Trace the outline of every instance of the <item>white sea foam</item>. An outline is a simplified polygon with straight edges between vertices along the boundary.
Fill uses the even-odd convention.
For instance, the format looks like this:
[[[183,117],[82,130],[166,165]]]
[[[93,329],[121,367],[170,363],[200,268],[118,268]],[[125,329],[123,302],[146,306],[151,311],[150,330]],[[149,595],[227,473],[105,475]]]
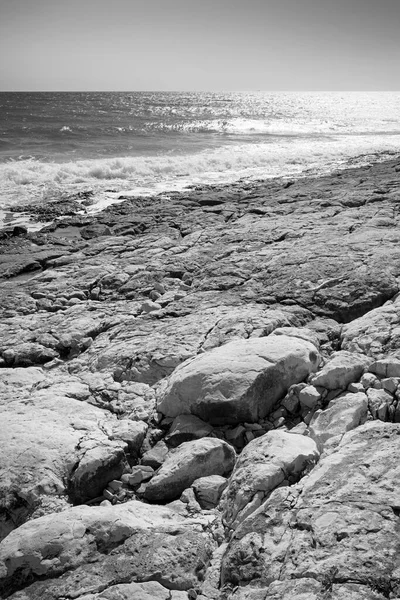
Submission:
[[[110,158],[61,163],[42,162],[34,159],[15,161],[0,164],[0,188],[2,192],[0,208],[35,200],[39,201],[57,197],[61,191],[67,193],[89,188],[101,193],[110,189],[116,192],[130,190],[140,194],[179,189],[189,184],[230,182],[242,178],[263,178],[299,174],[307,170],[325,171],[339,166],[359,155],[400,151],[400,135],[359,135],[355,136],[344,135],[331,137],[309,138],[284,138],[273,141],[222,146],[193,154]]]

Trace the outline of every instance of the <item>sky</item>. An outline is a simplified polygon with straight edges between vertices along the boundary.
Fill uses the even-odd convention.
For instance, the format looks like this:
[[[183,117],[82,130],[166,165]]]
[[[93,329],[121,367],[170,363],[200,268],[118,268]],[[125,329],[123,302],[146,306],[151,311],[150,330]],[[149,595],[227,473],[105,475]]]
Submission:
[[[400,0],[0,0],[0,91],[67,91],[206,90],[325,91],[400,90]]]

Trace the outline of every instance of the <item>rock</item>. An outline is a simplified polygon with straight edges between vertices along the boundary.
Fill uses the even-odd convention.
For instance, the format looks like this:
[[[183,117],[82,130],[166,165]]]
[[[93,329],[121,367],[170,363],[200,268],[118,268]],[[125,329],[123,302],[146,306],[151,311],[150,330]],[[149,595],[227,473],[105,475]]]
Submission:
[[[110,440],[102,428],[116,421],[115,417],[105,414],[97,407],[56,392],[57,386],[38,368],[23,369],[0,369],[0,417],[2,424],[0,432],[2,452],[0,458],[0,469],[2,484],[0,491],[1,505],[0,533],[1,537],[33,515],[38,516],[52,510],[52,505],[64,506],[68,501],[87,500],[100,495],[108,482],[122,475],[126,447],[124,443]],[[76,379],[62,376],[60,390],[70,381],[72,391]]]
[[[120,440],[127,444],[130,453],[134,456],[138,456],[148,428],[147,424],[141,421],[132,421],[128,419],[124,419],[113,423],[110,439]]]
[[[161,584],[153,581],[142,583],[125,583],[108,587],[105,591],[85,596],[84,599],[89,600],[100,600],[104,599],[109,600],[172,600],[171,591],[162,586]],[[183,600],[189,596],[183,595],[181,600]],[[176,600],[181,599],[177,595]],[[184,591],[180,593],[185,594]]]
[[[321,371],[311,377],[311,383],[316,387],[320,386],[329,390],[340,389],[345,389],[350,383],[358,381],[363,373],[364,369],[372,362],[363,355],[344,351],[340,351],[333,354]]]
[[[210,535],[205,534],[208,522],[207,518],[185,519],[166,507],[154,507],[135,501],[109,507],[76,507],[55,515],[50,515],[30,521],[9,535],[0,545],[0,593],[7,595],[24,586],[24,597],[37,599],[44,596],[50,600],[55,600],[63,596],[83,596],[87,594],[100,593],[106,588],[132,581],[148,581],[162,583],[166,588],[182,590],[199,589],[200,583],[210,559],[213,546]],[[51,560],[48,554],[51,547]]]
[[[202,437],[206,437],[212,432],[213,428],[212,426],[193,415],[181,415],[175,418],[165,439],[166,443],[171,447],[175,447],[184,442],[202,438]]]
[[[162,306],[158,303],[150,300],[146,300],[148,301],[143,302],[141,307],[142,311],[142,312],[149,313],[155,311],[161,310]]]
[[[139,465],[131,468],[131,472],[123,475],[121,479],[125,483],[132,487],[138,487],[142,482],[147,481],[153,477],[155,471],[151,467],[143,465]]]
[[[149,466],[156,470],[163,464],[166,459],[168,455],[169,450],[167,446],[164,441],[158,441],[155,446],[146,452],[143,456],[141,461],[142,465]]]
[[[166,416],[173,417],[183,414],[194,414],[204,420],[215,424],[222,423],[256,422],[268,415],[276,401],[283,396],[289,386],[304,379],[308,374],[316,369],[319,362],[319,354],[313,345],[306,341],[281,335],[263,338],[231,342],[188,361],[178,367],[162,389],[157,409]]]
[[[364,386],[361,382],[356,383],[352,383],[347,386],[347,390],[352,393],[355,393],[364,392],[366,388]]]
[[[379,388],[379,381],[377,377],[374,374],[370,373],[364,373],[361,378],[360,382],[365,390],[369,389],[370,388]]]
[[[180,496],[183,490],[191,486],[196,479],[212,475],[228,475],[232,470],[235,463],[235,453],[232,447],[222,440],[209,438],[204,438],[199,440],[186,442],[170,452],[166,460],[153,478],[146,487],[144,495],[145,499],[151,502],[162,502],[174,500]]]
[[[400,357],[396,352],[398,349],[398,336],[400,321],[400,297],[396,296],[394,300],[391,300],[353,321],[345,325],[342,332],[342,348],[354,352],[361,352],[370,357],[376,360],[384,359],[386,354],[390,352],[392,360]]]
[[[0,595],[15,600],[50,600],[166,594],[160,587],[145,588],[160,583],[172,600],[196,598],[203,600],[286,598],[329,600],[400,598],[398,570],[398,424],[400,420],[400,392],[387,372],[388,362],[396,369],[400,358],[400,214],[399,157],[394,155],[390,161],[344,169],[324,176],[306,176],[286,184],[279,178],[261,182],[242,180],[228,186],[198,186],[149,198],[130,197],[97,214],[81,214],[90,195],[25,208],[41,219],[64,218],[40,231],[14,236],[13,223],[0,236],[0,340],[1,534],[11,541],[18,532],[15,554],[5,556],[5,568],[13,568]],[[299,396],[310,383],[308,370],[294,389],[285,385],[273,405],[260,392],[260,402],[229,422],[233,407],[212,418],[220,418],[208,439],[230,439],[238,450],[274,426],[293,428],[284,435],[305,440],[316,406],[332,408],[349,385],[355,396],[366,387],[376,419],[326,440],[320,465],[284,479],[269,496],[249,479],[249,499],[225,539],[218,508],[209,510],[206,521],[191,487],[181,492],[190,502],[172,501],[162,519],[154,511],[147,520],[144,504],[134,505],[135,523],[120,512],[134,492],[121,484],[133,463],[136,476],[141,458],[159,469],[168,451],[161,439],[177,414],[165,418],[155,408],[175,371],[187,360],[213,359],[215,348],[224,353],[231,343],[263,343],[274,338],[317,347],[327,364],[336,350],[367,357],[365,369],[377,362],[380,374],[366,373],[346,384],[347,373],[339,377],[334,389],[315,386],[321,397],[317,405],[300,406]],[[110,516],[90,524],[74,511],[65,535],[55,532],[39,548],[25,545],[43,541],[41,519],[51,514],[61,526],[73,502],[99,503],[102,498],[87,498],[87,490],[96,491],[96,470],[108,500],[102,508],[90,504],[92,511],[111,510]],[[148,430],[141,445],[125,433],[113,437],[114,423],[143,421]],[[253,355],[245,353],[240,374],[250,387],[261,374],[252,370]],[[220,362],[213,365],[215,381],[230,370]],[[82,238],[83,227],[112,235]],[[163,308],[147,313],[140,307],[150,299]],[[342,424],[342,411],[329,429]],[[144,494],[146,482],[139,484],[138,495]],[[186,518],[196,510],[196,524]],[[54,527],[47,521],[43,526],[49,533]],[[229,377],[234,389],[239,381]],[[246,394],[237,387],[240,400]]]
[[[388,421],[389,407],[393,404],[394,400],[393,396],[384,390],[379,390],[371,388],[367,390],[368,400],[368,407],[371,414],[375,419],[379,419],[383,421]]]
[[[201,508],[206,509],[214,508],[218,503],[222,493],[228,483],[227,479],[218,475],[211,475],[213,476],[199,478],[193,482],[192,487],[194,491]]]
[[[305,575],[313,581],[304,583],[303,593],[318,592],[320,583],[336,586],[335,598],[384,598],[390,588],[395,598],[399,594],[397,540],[397,510],[398,500],[397,483],[399,475],[400,425],[376,422],[367,423],[345,434],[338,448],[330,454],[322,458],[317,467],[294,488],[281,488],[273,492],[268,500],[243,522],[233,535],[223,559],[221,581],[222,586],[242,584],[240,589],[252,592],[255,581],[258,590],[262,589],[265,597],[291,598]],[[354,582],[359,582],[351,592]],[[322,594],[316,596],[319,600],[323,598]],[[386,466],[382,471],[382,460]],[[384,592],[376,596],[378,590]]]
[[[301,405],[310,409],[314,408],[317,404],[321,397],[320,392],[313,386],[305,386],[299,393],[299,400]]]
[[[386,391],[391,394],[394,394],[396,391],[400,382],[400,378],[396,377],[389,377],[381,380],[382,388]]]
[[[272,431],[249,443],[244,449],[238,460],[222,499],[223,517],[229,527],[235,527],[249,514],[248,508],[255,495],[259,494],[262,499],[266,499],[272,491],[286,480],[292,483],[298,480],[304,471],[314,466],[320,456],[317,447],[313,440],[304,436],[294,435],[284,431]]]
[[[336,436],[340,436],[364,423],[367,419],[368,411],[368,403],[367,396],[363,393],[345,393],[332,400],[325,410],[320,410],[315,413],[309,425],[310,437],[314,439],[321,452],[328,440]]]
[[[389,377],[400,377],[400,359],[393,357],[387,357],[387,358],[376,361],[372,363],[369,367],[369,371],[377,375],[377,376],[386,378]]]

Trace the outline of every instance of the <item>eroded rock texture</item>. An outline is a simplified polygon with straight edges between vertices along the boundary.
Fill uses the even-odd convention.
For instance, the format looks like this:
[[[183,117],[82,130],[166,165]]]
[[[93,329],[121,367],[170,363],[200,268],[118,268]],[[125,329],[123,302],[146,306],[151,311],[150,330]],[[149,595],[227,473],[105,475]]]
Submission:
[[[0,596],[14,600],[144,600],[152,598],[163,600],[393,600],[400,597],[399,561],[400,345],[399,249],[400,163],[396,156],[388,162],[297,181],[241,182],[231,186],[194,188],[184,193],[127,200],[95,216],[71,216],[72,201],[58,207],[58,220],[38,233],[2,232],[0,245]]]

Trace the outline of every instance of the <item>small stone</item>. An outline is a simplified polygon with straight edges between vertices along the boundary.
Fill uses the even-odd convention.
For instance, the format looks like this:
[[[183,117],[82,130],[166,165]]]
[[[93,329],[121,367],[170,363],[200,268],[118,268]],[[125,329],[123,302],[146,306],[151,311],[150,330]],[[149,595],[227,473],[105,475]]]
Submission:
[[[308,385],[300,391],[299,396],[299,400],[302,406],[310,408],[314,408],[317,404],[321,396],[314,386]]]
[[[284,399],[282,402],[282,406],[290,413],[295,414],[298,410],[300,405],[299,400],[297,396],[293,394],[288,394]]]
[[[262,430],[262,426],[258,423],[244,423],[243,425],[246,429],[254,432],[257,431]]]
[[[105,489],[103,493],[104,498],[109,501],[112,502],[116,500],[116,499],[113,493],[107,489]]]
[[[147,466],[151,467],[156,470],[162,465],[166,458],[168,454],[168,448],[164,441],[159,441],[156,445],[145,453],[142,457],[141,462],[142,466]]]
[[[164,285],[158,282],[154,283],[154,290],[155,290],[161,294],[161,295],[165,294],[165,289]]]
[[[158,300],[161,296],[161,294],[155,290],[152,290],[149,294],[149,298],[154,302]]]
[[[216,475],[212,476],[200,478],[194,481],[192,485],[197,500],[203,509],[210,509],[215,507],[218,503],[222,493],[226,486],[227,486],[228,480],[221,476]]]
[[[347,388],[348,391],[354,393],[364,392],[365,389],[361,382],[357,383],[350,383]]]
[[[150,300],[146,300],[148,301],[143,302],[141,306],[141,311],[147,313],[153,312],[156,311],[161,310],[161,305],[157,303]]]
[[[123,484],[122,481],[118,480],[112,480],[112,481],[108,483],[108,489],[109,489],[116,492],[120,490],[121,489]]]
[[[379,389],[370,388],[367,392],[368,400],[368,407],[371,414],[374,418],[379,419],[383,421],[387,420],[388,409],[391,404],[393,404],[394,400],[393,396],[383,389],[379,390]]]
[[[254,439],[255,439],[254,433],[250,431],[246,431],[245,436],[246,443],[248,443]]]
[[[273,422],[273,425],[275,429],[279,428],[285,425],[286,423],[286,421],[284,417],[281,417],[277,419]]]
[[[86,294],[82,291],[78,290],[73,292],[69,295],[69,298],[77,298],[81,300],[81,301],[85,301],[86,299]]]
[[[396,391],[399,384],[399,378],[395,377],[390,377],[381,380],[382,388],[383,389],[388,392],[392,394],[394,394]]]
[[[308,426],[303,422],[298,423],[296,426],[289,430],[288,429],[288,433],[298,434],[301,435],[306,435],[308,431]]]
[[[103,500],[100,504],[100,506],[105,507],[111,507],[112,505],[112,503],[108,500]]]
[[[287,412],[285,408],[283,407],[279,407],[278,409],[271,413],[270,418],[273,422],[274,421],[282,417],[286,417],[287,416]]]
[[[67,305],[69,306],[73,306],[81,303],[81,299],[79,298],[74,297],[69,300],[68,299]]]
[[[98,300],[100,295],[100,288],[96,287],[91,290],[89,296],[91,300]]]

